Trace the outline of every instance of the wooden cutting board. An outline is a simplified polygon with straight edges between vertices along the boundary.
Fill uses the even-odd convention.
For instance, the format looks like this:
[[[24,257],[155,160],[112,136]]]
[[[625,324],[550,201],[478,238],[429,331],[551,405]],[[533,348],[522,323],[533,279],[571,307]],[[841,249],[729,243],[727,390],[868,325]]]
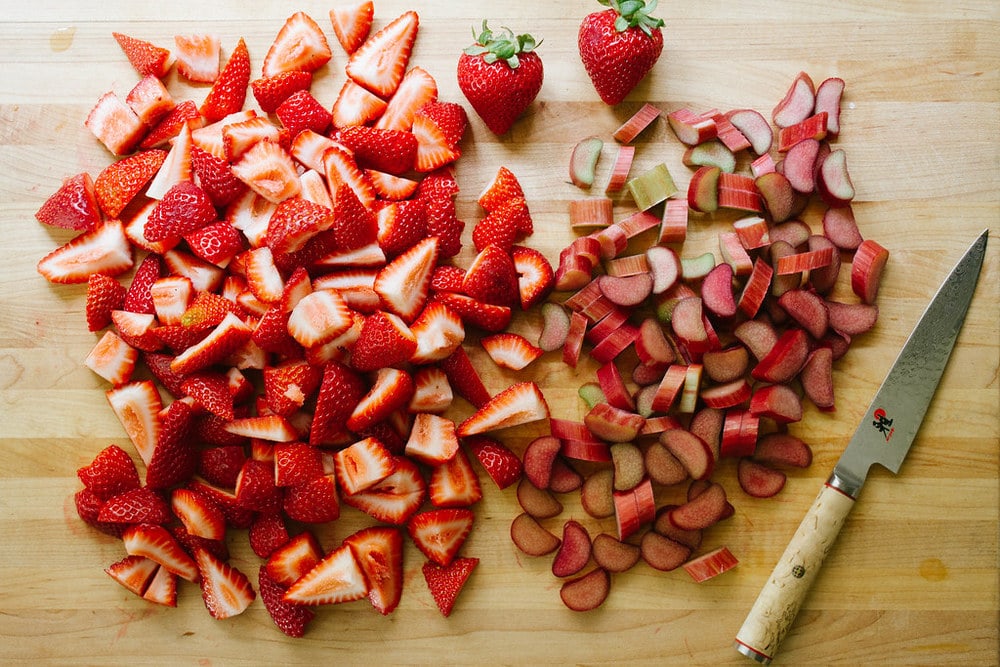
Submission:
[[[998,660],[998,258],[1000,254],[1000,42],[1000,6],[989,1],[667,3],[657,10],[667,21],[665,54],[648,79],[615,109],[600,103],[576,55],[576,27],[597,2],[375,2],[378,26],[413,7],[422,24],[412,60],[437,78],[441,99],[464,102],[454,76],[455,61],[483,17],[541,39],[546,82],[535,104],[509,135],[494,138],[474,114],[458,168],[460,216],[471,226],[478,218],[477,194],[502,164],[514,171],[524,186],[537,229],[529,242],[553,259],[572,237],[567,224],[567,202],[589,195],[568,184],[567,163],[573,143],[591,134],[608,139],[597,182],[606,180],[613,153],[612,131],[645,101],[669,110],[750,107],[768,114],[800,69],[817,80],[838,75],[847,81],[840,137],[857,190],[855,209],[862,231],[892,252],[880,295],[881,320],[836,366],[837,410],[808,413],[790,429],[813,446],[812,468],[791,474],[785,490],[773,500],[751,500],[740,493],[730,461],[715,476],[730,492],[737,514],[707,534],[703,550],[726,544],[741,561],[737,569],[705,584],[693,584],[684,572],[659,573],[642,564],[613,580],[611,596],[600,610],[580,615],[562,607],[548,560],[524,557],[508,541],[509,520],[519,511],[512,488],[501,493],[483,476],[485,496],[476,509],[477,526],[463,551],[482,560],[448,620],[439,615],[421,579],[419,553],[407,546],[405,594],[398,611],[383,619],[363,601],[320,610],[305,639],[294,641],[277,632],[259,601],[240,617],[220,623],[207,616],[196,586],[182,585],[177,610],[147,605],[111,581],[101,570],[124,555],[121,543],[84,527],[74,513],[75,470],[111,442],[127,443],[104,397],[105,384],[80,364],[97,338],[84,328],[84,287],[52,287],[35,273],[36,261],[71,235],[36,224],[32,214],[65,177],[84,171],[96,175],[111,159],[81,125],[89,109],[104,91],[127,92],[137,78],[110,34],[115,30],[170,46],[174,34],[216,32],[227,54],[240,36],[247,40],[255,71],[284,18],[298,8],[311,13],[329,34],[336,55],[313,89],[321,102],[333,103],[346,56],[334,42],[326,14],[332,3],[181,1],[165,4],[66,1],[8,3],[0,30],[0,267],[0,662],[111,664],[140,661],[165,664],[416,663],[627,663],[746,664],[731,648],[732,639],[770,570],[843,448],[906,336],[950,266],[983,228],[994,234],[976,297],[931,411],[898,479],[875,470],[778,658],[782,664],[996,664]],[[582,418],[579,384],[594,379],[592,361],[570,371],[553,353],[520,373],[498,371],[472,344],[469,350],[493,393],[519,378],[540,381],[554,416]],[[690,177],[677,142],[662,119],[637,140],[636,174],[664,161],[682,189]],[[717,250],[717,235],[735,215],[694,216],[684,254]],[[317,531],[327,549],[364,523],[357,512]],[[230,538],[234,564],[255,576],[259,563],[239,533]],[[539,424],[509,430],[503,438],[518,451],[547,427]],[[583,518],[591,529],[613,531],[613,524],[586,519],[574,497],[566,496],[564,517]],[[532,336],[540,330],[538,313],[517,316],[513,329]],[[206,89],[189,88],[170,75],[171,90],[200,101]],[[634,211],[628,195],[616,199],[616,218]],[[804,220],[818,230],[818,211],[810,208]],[[849,285],[842,280],[835,294],[850,299]],[[464,418],[470,408],[457,402],[453,414]]]

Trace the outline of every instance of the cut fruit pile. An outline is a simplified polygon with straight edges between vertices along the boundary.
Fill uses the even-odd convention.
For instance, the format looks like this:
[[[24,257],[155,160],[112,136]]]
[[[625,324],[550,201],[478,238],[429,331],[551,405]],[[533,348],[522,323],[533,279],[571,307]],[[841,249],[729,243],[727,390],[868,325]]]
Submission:
[[[347,80],[330,110],[312,95],[313,74],[332,58],[329,43],[315,19],[300,11],[287,19],[264,58],[260,78],[252,78],[249,52],[241,39],[221,68],[219,40],[197,35],[178,36],[174,53],[130,36],[114,35],[142,78],[123,100],[111,92],[101,97],[84,124],[117,159],[93,179],[87,172],[68,178],[37,212],[39,222],[82,232],[38,262],[38,271],[52,283],[86,283],[86,326],[102,335],[84,363],[111,384],[106,396],[143,465],[114,443],[77,472],[84,486],[74,497],[82,520],[123,540],[126,556],[105,571],[129,590],[155,603],[176,606],[178,578],[197,583],[213,618],[242,614],[258,594],[277,626],[290,637],[303,635],[316,606],[367,598],[381,615],[393,612],[402,595],[404,537],[426,556],[423,577],[442,614],[448,615],[479,559],[460,555],[482,493],[473,459],[504,488],[522,474],[519,457],[485,433],[548,417],[548,406],[534,382],[521,382],[491,396],[463,348],[467,328],[491,334],[483,344],[500,366],[522,368],[541,352],[506,329],[515,313],[546,298],[555,276],[545,256],[521,244],[532,232],[532,218],[515,175],[503,167],[481,196],[484,215],[470,231],[477,253],[466,269],[446,262],[460,253],[465,223],[455,217],[458,188],[451,166],[459,157],[467,120],[463,106],[439,100],[433,76],[408,62],[420,20],[408,11],[372,34],[373,3],[361,0],[330,12],[333,31],[346,53]],[[369,515],[373,522],[329,549],[320,544],[315,528],[340,518],[342,504]],[[229,562],[227,535],[244,530],[261,564],[256,583]],[[179,77],[212,84],[202,104],[174,100],[163,79],[175,62]],[[444,415],[458,394],[476,409],[460,424]]]
[[[611,198],[592,196],[570,202],[570,226],[585,232],[561,252],[555,278],[555,298],[545,305],[538,348],[562,352],[564,362],[575,369],[584,352],[599,364],[596,381],[585,382],[578,392],[588,408],[582,421],[550,418],[551,434],[533,440],[524,453],[525,476],[517,493],[523,512],[511,525],[511,539],[526,555],[552,555],[552,574],[563,579],[562,599],[573,610],[598,607],[610,592],[611,574],[625,571],[641,560],[659,571],[682,567],[699,582],[733,568],[738,560],[724,546],[696,557],[705,531],[736,513],[727,489],[711,476],[729,460],[736,460],[736,478],[745,495],[768,499],[783,490],[788,470],[810,466],[811,447],[787,431],[787,425],[802,419],[806,401],[822,411],[834,410],[833,367],[855,337],[873,328],[877,318],[876,294],[888,251],[860,234],[850,204],[854,195],[843,150],[830,144],[837,137],[843,80],[830,78],[817,86],[802,72],[771,115],[776,129],[757,110],[741,109],[729,112],[676,110],[666,115],[648,103],[611,135],[620,144],[604,193],[627,189],[639,211],[615,222]],[[683,163],[693,170],[685,198],[663,162],[639,175],[629,176],[636,148],[629,143],[662,115],[685,148]],[[734,217],[728,230],[718,234],[718,252],[681,256],[689,222],[728,212]],[[570,181],[584,190],[593,186],[604,141],[594,135],[581,140],[570,155]],[[616,533],[593,536],[573,517],[549,531],[544,522],[560,521],[563,506],[557,495],[578,490],[583,510],[596,520],[615,518]],[[850,284],[855,297],[849,302],[833,298],[843,255],[851,253]],[[815,214],[807,206],[816,194],[824,233],[816,235],[802,218]]]

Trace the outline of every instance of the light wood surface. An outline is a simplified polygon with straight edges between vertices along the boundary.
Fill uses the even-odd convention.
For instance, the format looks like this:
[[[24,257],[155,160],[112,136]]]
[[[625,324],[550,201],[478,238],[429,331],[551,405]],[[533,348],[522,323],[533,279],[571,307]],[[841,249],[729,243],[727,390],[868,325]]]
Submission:
[[[576,55],[576,27],[595,2],[472,2],[375,0],[379,25],[413,6],[422,25],[412,60],[436,77],[442,99],[464,102],[455,80],[454,63],[481,18],[541,37],[546,81],[536,103],[508,137],[494,138],[474,115],[458,168],[460,216],[471,225],[479,215],[474,198],[501,164],[513,169],[524,185],[537,230],[530,242],[553,258],[570,239],[566,202],[583,194],[566,181],[571,145],[591,133],[607,138],[645,100],[666,110],[751,107],[768,114],[800,69],[817,79],[838,75],[846,80],[841,139],[857,191],[855,209],[863,232],[892,252],[879,300],[881,320],[836,367],[837,411],[808,413],[792,430],[815,448],[812,468],[793,475],[775,500],[742,497],[730,464],[716,474],[733,497],[737,515],[707,533],[704,550],[726,544],[741,562],[734,571],[697,586],[681,571],[663,574],[642,565],[613,579],[611,596],[599,611],[578,615],[563,608],[548,560],[523,557],[508,541],[508,524],[518,510],[512,489],[500,493],[488,480],[466,553],[482,560],[450,619],[441,618],[422,581],[417,550],[406,547],[406,589],[398,611],[384,619],[363,602],[322,609],[304,640],[290,640],[274,628],[258,600],[243,616],[220,623],[207,616],[196,586],[182,585],[177,610],[149,606],[114,583],[101,570],[124,554],[120,542],[85,528],[74,513],[75,471],[108,443],[126,440],[104,397],[105,384],[80,363],[97,338],[85,330],[82,287],[51,287],[34,272],[37,260],[71,235],[39,226],[32,214],[65,177],[85,170],[96,176],[110,158],[81,125],[89,108],[109,88],[124,95],[137,78],[111,36],[113,29],[170,46],[174,34],[210,31],[220,34],[226,54],[241,35],[247,42],[256,71],[285,16],[300,8],[328,30],[335,57],[314,88],[319,100],[332,104],[345,60],[325,18],[331,3],[180,0],[169,3],[45,1],[6,3],[0,34],[0,445],[0,663],[69,664],[517,663],[743,664],[731,641],[772,568],[838,457],[914,322],[954,261],[984,227],[993,235],[978,291],[933,405],[898,479],[878,469],[871,476],[777,657],[780,664],[996,664],[998,660],[998,345],[998,259],[1000,255],[1000,5],[989,1],[663,3],[666,51],[650,77],[617,109],[600,104]],[[492,392],[523,376],[540,380],[554,414],[579,419],[584,411],[575,389],[592,378],[593,364],[571,371],[551,354],[523,373],[489,372],[490,360],[470,346]],[[664,160],[682,189],[691,174],[680,162],[681,150],[663,120],[638,140],[636,173]],[[733,215],[696,218],[684,253],[709,251]],[[356,512],[319,532],[327,548],[364,523]],[[236,565],[253,574],[258,564],[241,534],[230,537]],[[518,451],[545,426],[513,428],[503,436]],[[515,330],[538,332],[537,313],[517,318]],[[205,90],[187,88],[171,74],[171,90],[200,99]],[[569,496],[565,516],[587,519]],[[607,152],[597,179],[606,178],[613,153]],[[632,211],[625,197],[615,207],[619,217]],[[591,529],[613,530],[613,525],[586,520]],[[815,209],[805,219],[818,229]]]

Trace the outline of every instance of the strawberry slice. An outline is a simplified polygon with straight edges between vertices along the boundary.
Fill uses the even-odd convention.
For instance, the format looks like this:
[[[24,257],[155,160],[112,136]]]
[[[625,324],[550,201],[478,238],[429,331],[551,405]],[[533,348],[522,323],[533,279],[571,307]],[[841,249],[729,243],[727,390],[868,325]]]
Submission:
[[[432,562],[426,562],[422,568],[422,573],[436,605],[444,616],[449,616],[458,596],[472,572],[478,563],[480,559],[464,557],[455,559],[447,566],[442,566]]]
[[[467,419],[461,423],[458,429],[458,435],[462,437],[545,419],[549,417],[549,408],[541,391],[534,381],[517,383],[500,392]]]
[[[406,371],[390,367],[378,369],[373,385],[361,399],[346,421],[346,425],[352,432],[361,433],[376,423],[384,420],[397,410],[406,406],[412,397],[414,389],[411,377]]]
[[[500,490],[506,488],[521,478],[523,467],[521,461],[513,451],[501,442],[488,436],[474,436],[465,440],[465,444]]]
[[[219,506],[208,497],[186,488],[177,488],[172,491],[171,498],[171,507],[175,516],[180,520],[189,534],[209,540],[223,540],[225,536],[225,518]]]
[[[272,512],[280,509],[282,498],[281,490],[275,485],[274,464],[270,461],[263,461],[252,458],[246,460],[237,478],[235,489],[236,502],[241,508],[261,512]]]
[[[275,444],[274,449],[275,485],[279,487],[292,486],[308,482],[325,474],[322,454],[318,448],[299,442]]]
[[[419,22],[417,12],[408,11],[398,17],[370,37],[352,53],[346,66],[346,74],[351,79],[384,99],[391,97],[396,90],[406,71],[413,45],[416,39]]]
[[[491,398],[490,394],[483,383],[481,377],[462,346],[458,345],[451,354],[440,361],[439,365],[445,372],[449,382],[457,394],[465,399],[478,409],[487,404]]]
[[[410,198],[415,192],[420,182],[407,178],[371,169],[365,169],[365,175],[372,185],[378,197],[386,200],[399,201]],[[428,229],[428,236],[432,234]]]
[[[340,508],[335,477],[332,473],[314,478],[307,482],[286,488],[283,504],[283,510],[290,520],[306,523],[326,523],[336,520],[340,514]]]
[[[214,371],[200,371],[187,376],[182,383],[181,388],[184,393],[194,399],[198,405],[225,420],[231,420],[235,418],[234,407],[234,397],[229,388],[229,380],[224,374]]]
[[[194,144],[191,127],[185,123],[173,139],[165,161],[147,187],[145,193],[148,198],[156,200],[161,199],[171,187],[183,181],[191,181],[193,177],[191,155]],[[216,149],[205,145],[204,150],[208,151]],[[150,248],[155,250],[155,246]],[[156,250],[160,252],[164,250]]]
[[[140,352],[128,344],[112,331],[106,331],[84,360],[84,365],[116,387],[127,383],[131,378]]]
[[[269,113],[275,112],[279,105],[293,93],[302,90],[308,90],[311,86],[313,78],[311,72],[299,70],[287,70],[271,76],[267,76],[251,81],[249,85],[252,93],[262,111]]]
[[[353,53],[367,38],[373,22],[374,14],[374,3],[370,0],[357,0],[336,6],[330,10],[329,15],[335,36],[347,54]]]
[[[334,459],[337,479],[345,494],[352,495],[371,488],[383,480],[395,471],[396,462],[384,445],[375,437],[368,437],[334,453]]]
[[[143,556],[157,563],[172,573],[192,582],[197,581],[199,577],[199,568],[195,561],[188,555],[177,541],[166,528],[158,525],[146,524],[132,525],[124,531],[122,538],[128,555]]]
[[[405,454],[410,457],[427,465],[436,466],[446,462],[453,458],[459,450],[459,445],[455,430],[455,424],[451,419],[428,413],[420,413],[415,416],[405,447]]]
[[[194,34],[192,35],[174,35],[176,62],[176,69],[182,76],[190,81],[200,83],[212,83],[219,78],[221,41],[217,34]]]
[[[351,364],[357,371],[364,372],[377,370],[384,367],[398,365],[409,360],[417,348],[417,341],[415,335],[401,318],[393,314],[378,310],[365,318],[360,334],[352,349]]]
[[[435,269],[432,277],[431,292],[461,292],[466,270],[463,268],[451,265],[438,265]]]
[[[419,172],[428,173],[449,165],[460,157],[459,149],[451,144],[448,137],[435,121],[425,115],[414,115],[411,131],[417,140],[418,146],[415,164],[415,169]]]
[[[386,526],[373,526],[360,530],[344,539],[344,544],[351,549],[369,584],[368,598],[374,608],[383,615],[388,615],[397,607],[400,601],[403,587],[403,535],[398,528]]]
[[[482,249],[473,260],[466,272],[463,282],[463,292],[474,299],[491,305],[504,306],[512,306],[519,302],[518,276],[512,257],[499,246],[491,244]]]
[[[274,414],[267,414],[251,417],[246,417],[234,419],[225,426],[225,430],[230,433],[253,439],[264,440],[270,442],[290,442],[296,440],[298,433],[284,417]]]
[[[113,219],[79,235],[67,243],[50,252],[37,263],[37,271],[49,282],[63,284],[87,282],[92,274],[98,273],[113,276],[123,273],[133,266],[133,253],[120,220]]]
[[[416,339],[417,346],[410,358],[411,363],[424,364],[442,360],[453,354],[465,339],[465,328],[459,316],[442,303],[430,302],[423,309],[410,328]]]
[[[380,118],[387,108],[387,102],[362,86],[347,78],[342,86],[334,103],[331,110],[332,118],[332,125],[336,128],[342,128],[367,124]]]
[[[407,530],[415,545],[429,559],[438,565],[446,566],[452,562],[471,531],[474,519],[473,511],[465,508],[447,508],[427,511],[413,515],[407,523]]]
[[[100,499],[87,488],[81,488],[74,495],[74,504],[78,515],[82,521],[106,534],[116,537],[120,537],[126,525],[125,523],[107,522],[101,522],[98,517],[106,502]]]
[[[224,220],[206,225],[195,231],[187,234],[183,237],[194,255],[200,259],[220,267],[225,267],[238,254],[244,250],[244,243],[241,234],[229,223]]]
[[[143,76],[150,75],[160,78],[165,77],[174,61],[174,58],[169,50],[155,45],[150,42],[116,32],[111,33],[122,49],[126,57],[139,74]]]
[[[175,400],[163,411],[160,419],[161,425],[156,444],[147,467],[146,483],[150,488],[163,489],[187,482],[194,473],[197,466],[198,454],[190,435],[193,429],[194,412],[187,402],[182,400]]]
[[[241,38],[224,67],[208,92],[200,110],[207,122],[211,123],[224,118],[229,115],[240,111],[244,105],[250,78],[250,60],[245,41]]]
[[[437,237],[430,237],[420,241],[395,258],[380,271],[376,277],[373,288],[390,312],[400,317],[406,322],[412,322],[422,310],[426,303],[433,271],[438,259],[438,244]]]
[[[159,170],[167,155],[166,151],[155,149],[141,152],[113,163],[104,169],[94,181],[94,191],[97,201],[105,215],[110,218],[117,218],[133,198],[140,192]]]
[[[434,467],[431,473],[428,485],[430,502],[436,507],[444,508],[451,507],[468,507],[482,499],[482,490],[475,472],[472,467],[468,457],[463,450],[458,449],[451,459]]]
[[[197,371],[222,361],[235,351],[249,339],[252,331],[246,323],[233,313],[227,313],[224,319],[204,338],[199,342],[189,347],[175,357],[171,362],[170,368],[174,373],[187,374]]]
[[[280,254],[298,251],[315,235],[331,227],[334,221],[334,212],[324,206],[309,201],[296,195],[279,203],[271,217],[265,239],[266,244],[276,254]]]
[[[165,567],[158,568],[148,586],[142,596],[147,601],[170,607],[176,607],[177,589],[177,576],[170,572]]]
[[[144,235],[148,241],[163,241],[173,237],[178,237],[198,229],[215,220],[217,215],[212,201],[202,189],[191,181],[181,181],[170,188],[152,211],[145,224]]]
[[[337,133],[336,140],[354,152],[355,159],[361,168],[372,169],[397,175],[410,171],[415,164],[418,146],[416,138],[409,131],[363,126],[353,126],[344,128]]]
[[[317,397],[309,438],[312,445],[325,444],[341,434],[346,428],[346,422],[367,390],[364,381],[354,370],[333,360],[324,366],[323,377]]]
[[[377,237],[379,246],[387,257],[394,257],[406,251],[428,236],[426,229],[426,209],[422,200],[407,200],[396,202],[388,202],[381,205],[377,214],[378,233]]]
[[[516,198],[505,201],[474,225],[472,237],[473,243],[478,253],[489,244],[497,244],[506,251],[510,252],[514,243],[525,235],[531,233],[533,229],[533,221],[527,206],[523,198]]]
[[[345,504],[365,512],[377,521],[401,526],[420,508],[427,496],[427,488],[426,483],[416,463],[403,456],[394,457],[395,471],[373,487],[355,494],[345,496],[343,500]]]
[[[455,149],[462,140],[468,124],[468,117],[464,107],[456,103],[433,100],[427,102],[417,110],[416,114],[426,117],[440,129],[450,147]]]
[[[408,410],[412,413],[423,412],[438,414],[442,413],[449,408],[453,400],[453,393],[444,371],[435,366],[426,366],[418,369],[414,374],[414,394],[408,406]]]
[[[443,303],[456,313],[462,320],[465,325],[474,326],[489,332],[499,332],[507,328],[512,318],[512,310],[509,306],[489,304],[464,294],[448,292],[441,292],[434,295],[433,300]]]
[[[276,626],[287,636],[298,638],[304,636],[307,626],[315,616],[315,612],[308,607],[284,601],[284,596],[288,589],[268,574],[266,565],[261,565],[258,576],[258,583],[261,600]]]
[[[500,166],[492,181],[484,189],[477,199],[480,206],[488,213],[493,212],[502,204],[512,199],[525,197],[522,187],[513,172],[505,166]]]
[[[256,597],[255,591],[245,574],[236,568],[222,561],[205,549],[197,549],[195,554],[204,604],[213,618],[223,619],[238,615],[245,611]]]
[[[447,198],[454,199],[460,191],[457,181],[454,174],[454,168],[449,165],[428,173],[422,178],[418,187],[417,197],[422,199],[441,198]]]
[[[160,567],[158,563],[142,556],[129,555],[107,567],[104,571],[121,585],[138,596],[142,596]]]
[[[304,130],[310,130],[319,134],[324,134],[331,124],[332,114],[307,90],[299,90],[291,94],[278,106],[275,113],[282,125],[288,130],[289,136],[294,137]]]
[[[111,324],[111,312],[123,308],[127,291],[115,278],[102,274],[92,274],[88,279],[85,311],[89,331],[98,331]]]
[[[517,275],[519,299],[522,310],[528,310],[546,298],[554,287],[554,270],[547,258],[538,250],[525,246],[514,246],[511,251],[511,255]]]
[[[127,491],[139,488],[140,484],[138,473],[130,456],[122,448],[112,444],[98,453],[91,463],[78,469],[77,475],[86,488],[103,500]]]
[[[324,33],[312,17],[300,10],[288,17],[270,47],[265,57],[262,70],[264,77],[272,77],[282,72],[299,70],[309,72],[313,72],[321,67],[331,59],[332,53]]]
[[[263,372],[264,398],[269,408],[276,414],[288,417],[302,406],[320,386],[323,374],[322,369],[311,365],[303,361],[287,361],[274,366],[264,367]]]
[[[376,122],[374,126],[381,129],[409,131],[412,126],[415,113],[425,105],[437,99],[438,89],[435,79],[427,71],[420,67],[414,67],[406,72],[389,101],[387,106]]]
[[[43,224],[68,229],[87,231],[96,228],[101,222],[101,210],[97,196],[95,183],[89,174],[81,173],[64,180],[61,186],[44,202],[35,215],[36,219]]]
[[[305,530],[289,539],[285,544],[272,552],[265,565],[268,576],[284,587],[290,586],[316,566],[322,558],[322,550],[318,540],[312,532]]]
[[[369,592],[369,585],[366,577],[349,545],[343,544],[328,554],[312,569],[293,584],[282,598],[287,602],[309,605],[334,604],[356,600],[366,597]]]
[[[146,132],[146,128],[136,114],[120,99],[114,93],[109,91],[99,98],[85,120],[85,127],[114,155],[125,155],[131,152],[143,138]]]
[[[178,104],[155,125],[148,132],[143,138],[139,147],[143,149],[152,149],[163,145],[178,135],[186,126],[189,130],[199,128],[204,125],[204,120],[201,116],[196,104],[190,100],[184,100]]]
[[[105,524],[140,524],[157,525],[166,523],[171,520],[170,507],[162,497],[155,491],[146,487],[141,487],[126,491],[111,497],[102,505],[96,518],[98,522]]]
[[[426,232],[428,236],[437,236],[439,243],[440,258],[448,258],[459,254],[463,246],[462,237],[465,227],[465,222],[457,218],[455,200],[450,197],[421,197],[425,204]]]
[[[317,290],[302,298],[292,310],[288,320],[288,331],[299,344],[307,348],[330,341],[350,329],[353,323],[352,312],[336,290]]]
[[[543,350],[535,345],[519,334],[511,332],[502,332],[481,338],[480,342],[486,352],[498,366],[513,370],[521,370],[543,354]]]
[[[251,525],[248,532],[248,539],[252,549],[257,556],[263,559],[269,558],[273,552],[285,545],[289,541],[290,537],[284,520],[279,512],[258,514]]]
[[[106,392],[107,399],[144,463],[148,465],[154,452],[161,428],[160,413],[162,405],[159,393],[154,383],[149,380],[140,380],[111,389]]]
[[[155,126],[160,120],[174,109],[176,104],[168,90],[159,79],[151,75],[146,75],[128,92],[125,102],[147,128]]]
[[[275,142],[265,140],[254,144],[232,167],[233,174],[263,198],[276,204],[299,193],[301,189],[297,169],[293,159],[285,149]]]
[[[239,472],[246,460],[246,456],[242,445],[220,445],[199,451],[197,474],[213,484],[234,489]],[[197,429],[199,439],[206,440],[205,431]]]

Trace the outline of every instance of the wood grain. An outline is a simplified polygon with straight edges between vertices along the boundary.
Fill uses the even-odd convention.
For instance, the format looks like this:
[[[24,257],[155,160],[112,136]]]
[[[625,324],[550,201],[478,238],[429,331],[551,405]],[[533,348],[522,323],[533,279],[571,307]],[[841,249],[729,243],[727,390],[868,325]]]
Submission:
[[[606,137],[646,100],[666,110],[749,107],[768,113],[800,69],[819,79],[836,75],[847,81],[841,139],[858,193],[855,209],[864,233],[890,249],[892,255],[880,296],[881,320],[836,367],[837,411],[823,414],[811,409],[791,430],[810,442],[817,456],[810,470],[793,474],[777,499],[759,501],[739,496],[732,465],[716,474],[735,497],[737,515],[709,533],[705,548],[727,545],[741,561],[735,571],[697,586],[682,572],[662,574],[642,565],[615,579],[605,607],[578,615],[563,608],[547,560],[526,558],[512,547],[506,533],[517,508],[512,489],[501,493],[488,481],[466,552],[483,560],[450,619],[439,615],[418,573],[422,558],[408,545],[404,601],[390,618],[382,618],[362,602],[322,610],[305,639],[293,642],[276,631],[259,602],[237,619],[217,623],[206,614],[196,587],[183,585],[177,609],[154,608],[116,586],[101,570],[123,555],[120,542],[89,531],[74,515],[75,470],[124,434],[104,400],[102,381],[80,364],[97,338],[85,329],[82,287],[51,287],[34,272],[37,260],[72,235],[36,224],[32,215],[64,177],[83,171],[96,175],[110,160],[81,124],[91,105],[108,89],[124,94],[137,79],[110,34],[114,29],[169,46],[174,34],[211,31],[221,35],[225,51],[244,36],[256,69],[286,15],[303,8],[326,27],[328,3],[179,0],[158,8],[123,0],[7,3],[0,37],[0,378],[0,660],[6,664],[301,664],[333,659],[345,663],[511,663],[746,664],[730,646],[734,634],[930,296],[963,250],[984,227],[994,235],[970,314],[923,428],[898,478],[875,470],[779,654],[778,664],[997,664],[998,524],[1000,517],[1000,387],[998,381],[1000,266],[1000,6],[991,1],[793,2],[785,0],[660,5],[666,22],[666,53],[647,80],[616,109],[600,104],[576,55],[576,27],[596,2],[511,0],[506,3],[378,0],[375,18],[380,25],[413,6],[422,20],[413,62],[433,73],[443,99],[463,102],[453,73],[458,54],[483,16],[544,39],[545,84],[535,105],[507,137],[496,138],[474,116],[459,165],[459,215],[471,225],[479,214],[474,198],[501,164],[513,169],[524,185],[537,230],[530,243],[554,257],[569,240],[566,203],[582,193],[567,183],[566,166],[572,144],[591,133]],[[554,414],[573,418],[584,414],[575,389],[594,375],[591,362],[572,372],[551,354],[523,373],[487,372],[486,385],[495,392],[517,377],[541,381]],[[665,161],[682,189],[690,178],[676,141],[661,120],[637,141],[637,171]],[[734,217],[722,214],[695,220],[685,253],[715,249],[715,237]],[[332,104],[346,58],[334,43],[334,60],[314,88],[320,100]],[[364,523],[356,512],[319,532],[328,547]],[[230,538],[235,564],[253,574],[258,564],[242,535]],[[546,427],[537,424],[503,434],[517,450]],[[517,318],[514,329],[531,335],[539,330],[534,312]],[[177,97],[205,95],[170,75]],[[566,497],[567,517],[584,518],[576,499]],[[482,352],[469,348],[480,369],[492,368]],[[628,198],[620,198],[615,213],[631,213]],[[592,530],[613,530],[613,523],[589,521]],[[804,216],[817,229],[817,208]],[[841,280],[836,294],[849,295],[849,285]],[[602,160],[599,183],[612,161]]]

